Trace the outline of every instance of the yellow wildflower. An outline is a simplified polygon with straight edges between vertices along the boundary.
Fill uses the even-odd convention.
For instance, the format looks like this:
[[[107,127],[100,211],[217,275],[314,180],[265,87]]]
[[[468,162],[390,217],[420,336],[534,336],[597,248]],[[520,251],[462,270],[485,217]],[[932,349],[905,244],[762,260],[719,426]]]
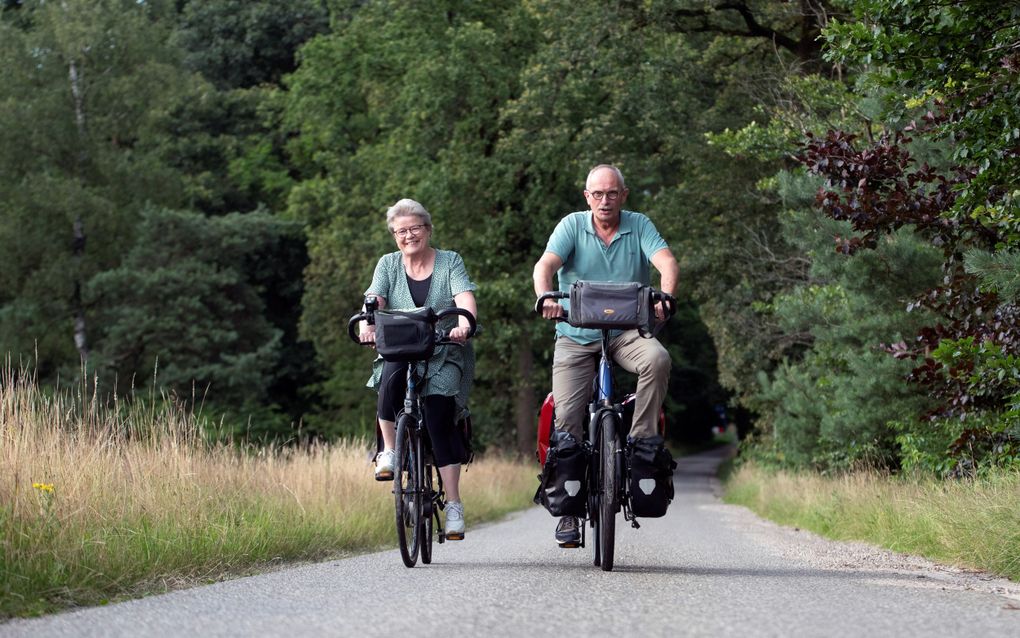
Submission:
[[[32,487],[42,492],[47,493],[54,493],[54,488],[53,484],[49,484],[45,483],[35,482]]]

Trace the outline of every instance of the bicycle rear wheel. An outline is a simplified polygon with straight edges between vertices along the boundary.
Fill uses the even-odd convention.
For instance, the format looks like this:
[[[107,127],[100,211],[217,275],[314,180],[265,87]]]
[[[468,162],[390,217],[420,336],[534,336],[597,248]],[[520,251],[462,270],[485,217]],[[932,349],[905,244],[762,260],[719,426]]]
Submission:
[[[396,463],[394,479],[395,520],[401,557],[406,567],[412,567],[416,564],[419,552],[422,526],[421,521],[422,509],[421,460],[418,450],[418,437],[413,419],[407,415],[401,415],[398,421],[396,431],[395,459]]]
[[[617,438],[617,416],[614,412],[604,411],[599,422],[600,431],[599,452],[599,504],[597,545],[601,560],[602,571],[611,571],[614,565],[615,545],[615,518],[618,507]]]

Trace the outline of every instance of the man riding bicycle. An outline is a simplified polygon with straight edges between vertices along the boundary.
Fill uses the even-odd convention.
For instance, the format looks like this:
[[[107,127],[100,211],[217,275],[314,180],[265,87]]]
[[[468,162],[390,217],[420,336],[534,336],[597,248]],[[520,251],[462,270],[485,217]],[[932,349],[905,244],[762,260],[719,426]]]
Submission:
[[[551,235],[544,253],[534,267],[534,290],[539,297],[552,289],[553,273],[557,274],[560,292],[568,292],[573,282],[581,280],[650,284],[649,261],[660,272],[660,290],[670,296],[674,293],[679,273],[677,261],[650,219],[643,214],[622,209],[628,194],[622,173],[614,165],[598,165],[588,173],[584,194],[590,210],[572,213],[561,220]],[[597,329],[576,328],[565,323],[557,323],[552,376],[552,391],[556,409],[555,429],[583,441],[582,426],[591,389],[590,385],[600,352],[601,334]],[[666,393],[671,363],[667,350],[654,338],[642,338],[637,329],[613,332],[610,353],[617,364],[638,376],[635,411],[630,436],[633,440],[656,436],[658,415]],[[561,547],[576,547],[580,539],[579,520],[574,516],[563,516],[558,523],[555,536]],[[546,299],[541,313],[547,320],[562,316],[563,308],[556,300]],[[654,310],[659,321],[665,318],[665,309],[659,304]]]

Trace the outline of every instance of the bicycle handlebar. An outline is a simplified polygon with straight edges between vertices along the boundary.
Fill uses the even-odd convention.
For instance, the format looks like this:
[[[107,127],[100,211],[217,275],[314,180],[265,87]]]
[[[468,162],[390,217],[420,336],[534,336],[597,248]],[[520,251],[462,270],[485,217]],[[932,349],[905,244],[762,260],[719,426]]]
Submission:
[[[375,345],[371,342],[362,342],[355,331],[356,325],[362,321],[367,321],[370,325],[374,325],[374,314],[378,304],[369,304],[366,300],[366,305],[369,309],[353,315],[348,322],[348,334],[351,340],[360,345],[370,346]],[[452,307],[440,311],[436,314],[433,326],[444,318],[455,315],[464,316],[470,324],[469,339],[475,336],[478,330],[477,322],[473,314],[467,309],[456,307]],[[449,332],[441,329],[436,329],[436,345],[464,345],[449,338]]]
[[[535,313],[541,315],[544,302],[548,299],[560,299],[569,298],[569,293],[558,291],[551,291],[543,294],[537,299],[534,309]],[[557,321],[568,321],[568,311],[564,308],[561,316],[553,318]]]
[[[676,314],[677,308],[677,302],[675,297],[666,293],[653,289],[651,292],[651,300],[653,305],[662,302],[666,315],[661,323],[663,324]],[[550,299],[560,299],[569,298],[570,294],[566,292],[558,291],[549,291],[538,297],[534,309],[535,313],[541,315],[545,300]],[[563,308],[563,315],[553,318],[559,322],[569,322],[569,312]]]
[[[676,314],[677,310],[677,301],[675,297],[661,291],[653,290],[651,295],[652,303],[663,302],[666,315],[664,321],[667,320]]]

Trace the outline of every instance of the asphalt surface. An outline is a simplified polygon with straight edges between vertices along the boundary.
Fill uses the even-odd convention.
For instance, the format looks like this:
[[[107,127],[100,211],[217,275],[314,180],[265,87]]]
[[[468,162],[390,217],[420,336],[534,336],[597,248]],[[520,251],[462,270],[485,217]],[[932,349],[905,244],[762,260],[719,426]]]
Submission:
[[[616,569],[609,573],[592,566],[592,549],[561,550],[553,541],[554,518],[535,507],[500,523],[468,529],[466,541],[435,545],[433,564],[406,569],[395,550],[283,570],[118,604],[0,625],[0,636],[387,636],[412,635],[458,638],[477,635],[537,636],[1020,636],[1020,584],[934,564],[860,544],[837,543],[763,521],[743,508],[721,504],[713,474],[722,452],[682,459],[676,478],[677,497],[665,518],[645,520],[637,531],[618,522]]]

